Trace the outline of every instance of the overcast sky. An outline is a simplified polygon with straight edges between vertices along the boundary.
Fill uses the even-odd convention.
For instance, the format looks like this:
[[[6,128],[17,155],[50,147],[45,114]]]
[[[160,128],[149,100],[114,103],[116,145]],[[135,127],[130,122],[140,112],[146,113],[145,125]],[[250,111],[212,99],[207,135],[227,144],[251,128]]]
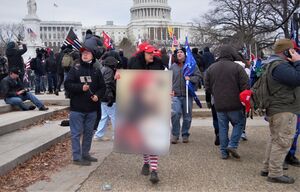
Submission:
[[[83,26],[104,25],[108,19],[114,21],[114,24],[127,25],[130,20],[130,8],[133,4],[133,0],[36,0],[37,4],[37,13],[41,20],[74,21],[82,22]],[[172,9],[172,21],[185,23],[191,21],[195,18],[199,18],[200,15],[206,12],[210,9],[209,4],[212,0],[167,0]],[[27,6],[26,4],[27,0],[0,0],[0,23],[7,22],[20,22],[27,13]],[[54,3],[58,5],[58,7],[53,7]]]

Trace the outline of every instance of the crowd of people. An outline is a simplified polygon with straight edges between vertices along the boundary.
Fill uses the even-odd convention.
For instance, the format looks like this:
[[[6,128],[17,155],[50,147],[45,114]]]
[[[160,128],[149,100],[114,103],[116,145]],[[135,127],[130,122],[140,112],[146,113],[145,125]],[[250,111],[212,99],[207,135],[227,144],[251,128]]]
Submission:
[[[170,70],[173,74],[172,86],[171,143],[175,145],[182,139],[182,143],[189,143],[190,131],[192,120],[193,95],[186,95],[186,81],[190,81],[196,88],[205,88],[207,106],[211,109],[212,113],[215,136],[215,145],[220,146],[220,158],[226,160],[231,157],[239,159],[238,145],[241,139],[248,140],[245,132],[247,116],[254,108],[249,98],[254,94],[251,90],[250,76],[251,62],[243,54],[229,45],[221,45],[217,59],[210,51],[209,47],[205,47],[202,52],[197,48],[192,49],[193,58],[197,64],[193,73],[188,76],[184,76],[183,67],[187,58],[187,50],[183,47],[177,48],[175,52],[171,54],[171,64],[166,48],[158,49],[148,43],[144,42],[137,47],[137,52],[129,59],[125,58],[122,49],[118,52],[112,49],[104,50],[101,40],[88,29],[86,37],[79,51],[75,51],[71,45],[63,46],[58,54],[49,49],[36,49],[36,57],[30,60],[30,69],[25,68],[22,56],[26,51],[26,44],[11,42],[7,44],[6,59],[0,55],[1,91],[7,104],[15,105],[24,110],[34,110],[36,105],[40,110],[48,110],[30,91],[34,86],[35,96],[46,91],[46,81],[48,85],[48,94],[59,94],[63,82],[66,96],[70,99],[70,122],[73,164],[87,166],[98,160],[89,154],[92,141],[105,141],[111,139],[104,136],[110,119],[114,130],[116,122],[116,85],[120,75],[117,69],[160,70]],[[294,178],[283,175],[283,169],[287,169],[287,163],[300,168],[300,163],[295,154],[299,132],[300,104],[300,56],[291,40],[281,39],[274,44],[274,54],[264,61],[264,66],[272,66],[266,67],[265,76],[266,82],[269,94],[265,120],[269,122],[270,132],[270,139],[268,143],[261,176],[266,176],[269,182],[294,184]],[[158,161],[159,157],[155,154],[143,154],[143,164],[141,174],[146,176],[150,175],[150,181],[155,184],[159,182],[158,171]],[[34,105],[27,106],[22,101],[31,100]],[[30,82],[30,70],[34,75],[34,83]],[[229,123],[234,127],[229,139]]]

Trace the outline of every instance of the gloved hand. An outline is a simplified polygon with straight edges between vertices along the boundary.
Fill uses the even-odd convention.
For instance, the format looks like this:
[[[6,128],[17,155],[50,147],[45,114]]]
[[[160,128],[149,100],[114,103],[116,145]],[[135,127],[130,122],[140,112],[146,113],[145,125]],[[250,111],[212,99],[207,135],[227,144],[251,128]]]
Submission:
[[[209,101],[207,104],[208,109],[211,109],[212,105]]]

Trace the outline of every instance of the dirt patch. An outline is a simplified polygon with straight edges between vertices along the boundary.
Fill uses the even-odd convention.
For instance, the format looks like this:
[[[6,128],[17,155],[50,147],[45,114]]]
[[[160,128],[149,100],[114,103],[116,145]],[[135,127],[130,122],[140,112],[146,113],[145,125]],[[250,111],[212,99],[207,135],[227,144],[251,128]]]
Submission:
[[[34,156],[29,160],[24,163],[19,165],[13,170],[9,172],[5,175],[0,177],[0,192],[9,192],[13,191],[20,192],[26,191],[26,187],[40,180],[46,180],[50,181],[50,175],[59,170],[67,165],[71,162],[71,143],[70,138],[66,138],[65,140],[52,146],[50,149],[35,156]]]

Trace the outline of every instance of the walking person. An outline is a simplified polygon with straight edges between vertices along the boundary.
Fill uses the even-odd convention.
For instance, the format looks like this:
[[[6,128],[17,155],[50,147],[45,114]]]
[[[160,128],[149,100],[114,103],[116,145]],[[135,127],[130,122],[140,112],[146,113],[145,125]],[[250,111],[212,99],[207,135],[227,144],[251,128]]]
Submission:
[[[118,63],[118,59],[117,61],[114,57],[108,56],[102,63],[101,73],[102,73],[105,83],[106,87],[106,91],[104,96],[101,100],[101,118],[94,136],[94,140],[99,141],[108,141],[109,139],[104,136],[107,128],[108,126],[108,121],[110,120],[114,133],[115,127],[116,119],[116,80],[114,79]],[[114,136],[112,136],[113,140]]]
[[[186,80],[188,80],[192,83],[197,87],[200,81],[201,75],[197,65],[194,73],[190,76],[183,77],[183,67],[185,63],[186,57],[186,48],[181,48],[177,50],[176,49],[175,53],[175,62],[170,69],[173,73],[173,78],[172,89],[174,93],[172,100],[172,118],[171,116],[172,123],[172,133],[171,144],[177,144],[181,134],[183,143],[188,143],[190,134],[189,132],[191,125],[192,119],[192,115],[193,97],[190,95],[186,95]],[[183,117],[182,128],[181,128],[180,119],[182,115]],[[188,97],[188,106],[186,101],[186,97]],[[188,113],[186,112],[188,107]],[[180,133],[180,128],[182,129]]]
[[[219,136],[220,144],[221,158],[225,160],[229,158],[229,155],[231,155],[235,158],[241,158],[237,151],[238,146],[239,142],[245,122],[244,108],[240,101],[240,93],[249,88],[248,77],[243,67],[238,64],[234,62],[237,56],[237,51],[230,46],[225,45],[220,48],[220,55],[219,60],[208,68],[206,72],[205,81],[205,87],[207,94],[212,94],[214,100],[214,104],[217,114],[219,129]],[[230,140],[228,137],[229,125],[229,121],[233,126],[232,134]]]
[[[73,163],[77,165],[87,166],[92,164],[90,162],[96,162],[97,158],[91,156],[89,152],[91,147],[93,136],[94,126],[96,122],[97,112],[99,105],[100,100],[102,99],[105,93],[106,87],[101,72],[93,66],[95,62],[95,55],[94,51],[88,48],[84,47],[80,49],[81,54],[80,57],[80,63],[76,63],[74,67],[71,68],[68,74],[64,84],[65,88],[70,94],[70,127],[71,131],[72,151]],[[81,135],[82,137],[82,143],[81,140]]]
[[[128,65],[128,69],[147,70],[164,70],[164,67],[162,61],[158,58],[154,56],[154,54],[155,48],[151,45],[147,43],[144,43],[139,46],[139,50],[137,54],[131,58],[130,59]],[[158,183],[159,182],[158,171],[157,173],[158,167],[158,155],[152,154],[144,154],[144,161],[142,169],[141,174],[146,176],[150,175],[150,181],[154,184]]]

